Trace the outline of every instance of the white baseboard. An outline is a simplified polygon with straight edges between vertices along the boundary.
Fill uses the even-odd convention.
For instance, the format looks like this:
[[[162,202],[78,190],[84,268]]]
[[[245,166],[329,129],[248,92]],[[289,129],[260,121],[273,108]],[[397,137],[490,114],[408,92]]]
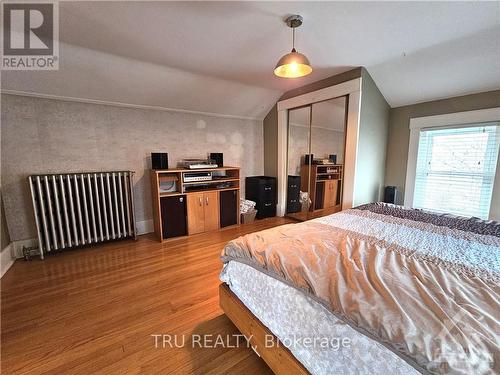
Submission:
[[[9,245],[2,250],[1,249],[0,256],[0,278],[3,277],[3,276],[14,263],[16,259],[12,256],[12,249],[13,247],[11,242]]]
[[[28,239],[24,240],[14,241],[9,245],[10,249],[9,253],[12,253],[13,258],[23,258],[23,247],[38,247],[38,240],[35,238],[32,239]],[[141,235],[154,232],[154,220],[145,220],[136,222],[137,235]],[[2,262],[3,260],[3,254],[2,256]]]
[[[154,232],[154,222],[151,218],[151,220],[138,221],[136,222],[136,226],[137,234],[140,235],[141,235]]]

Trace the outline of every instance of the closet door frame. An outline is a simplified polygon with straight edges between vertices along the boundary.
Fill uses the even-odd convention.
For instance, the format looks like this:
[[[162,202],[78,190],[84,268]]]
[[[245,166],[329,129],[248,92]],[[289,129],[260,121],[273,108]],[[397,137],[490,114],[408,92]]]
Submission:
[[[277,179],[278,189],[278,195],[277,216],[284,216],[286,209],[286,195],[288,167],[288,110],[331,99],[342,96],[347,96],[347,120],[345,146],[344,173],[343,189],[342,194],[342,209],[347,209],[352,207],[354,199],[354,191],[356,172],[356,158],[358,143],[360,111],[361,109],[361,89],[362,77],[349,81],[281,101],[277,102],[278,120],[278,174]]]

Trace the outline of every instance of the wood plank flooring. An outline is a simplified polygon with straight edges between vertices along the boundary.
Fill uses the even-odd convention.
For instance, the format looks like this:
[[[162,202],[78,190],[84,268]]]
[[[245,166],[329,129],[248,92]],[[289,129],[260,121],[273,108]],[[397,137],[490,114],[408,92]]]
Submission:
[[[222,312],[218,303],[218,276],[221,269],[220,251],[228,241],[243,234],[291,222],[282,218],[271,218],[238,227],[177,240],[161,244],[150,235],[141,236],[138,241],[127,240],[48,256],[45,261],[35,260],[28,262],[18,260],[1,280],[1,374],[255,374],[271,374],[269,368],[251,349],[246,347],[201,349],[188,340],[192,334],[230,335],[238,333],[237,329]],[[181,348],[155,348],[154,334],[185,335],[187,344]]]

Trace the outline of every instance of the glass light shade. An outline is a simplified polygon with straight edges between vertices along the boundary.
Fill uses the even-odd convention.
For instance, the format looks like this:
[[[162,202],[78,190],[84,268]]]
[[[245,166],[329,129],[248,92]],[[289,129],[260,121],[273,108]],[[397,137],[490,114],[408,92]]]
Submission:
[[[295,78],[304,76],[310,74],[312,70],[310,63],[306,56],[293,50],[291,52],[281,57],[276,66],[274,73],[276,76],[286,78]]]

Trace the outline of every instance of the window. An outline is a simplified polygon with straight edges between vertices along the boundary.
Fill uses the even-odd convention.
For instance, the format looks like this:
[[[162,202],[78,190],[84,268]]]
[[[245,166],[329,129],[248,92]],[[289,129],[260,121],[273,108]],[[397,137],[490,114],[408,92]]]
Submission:
[[[488,219],[491,202],[499,149],[500,131],[499,123],[484,123],[480,124],[462,125],[458,127],[424,128],[419,130],[418,144],[413,199],[413,207],[439,212],[447,212],[464,216],[471,216]]]

